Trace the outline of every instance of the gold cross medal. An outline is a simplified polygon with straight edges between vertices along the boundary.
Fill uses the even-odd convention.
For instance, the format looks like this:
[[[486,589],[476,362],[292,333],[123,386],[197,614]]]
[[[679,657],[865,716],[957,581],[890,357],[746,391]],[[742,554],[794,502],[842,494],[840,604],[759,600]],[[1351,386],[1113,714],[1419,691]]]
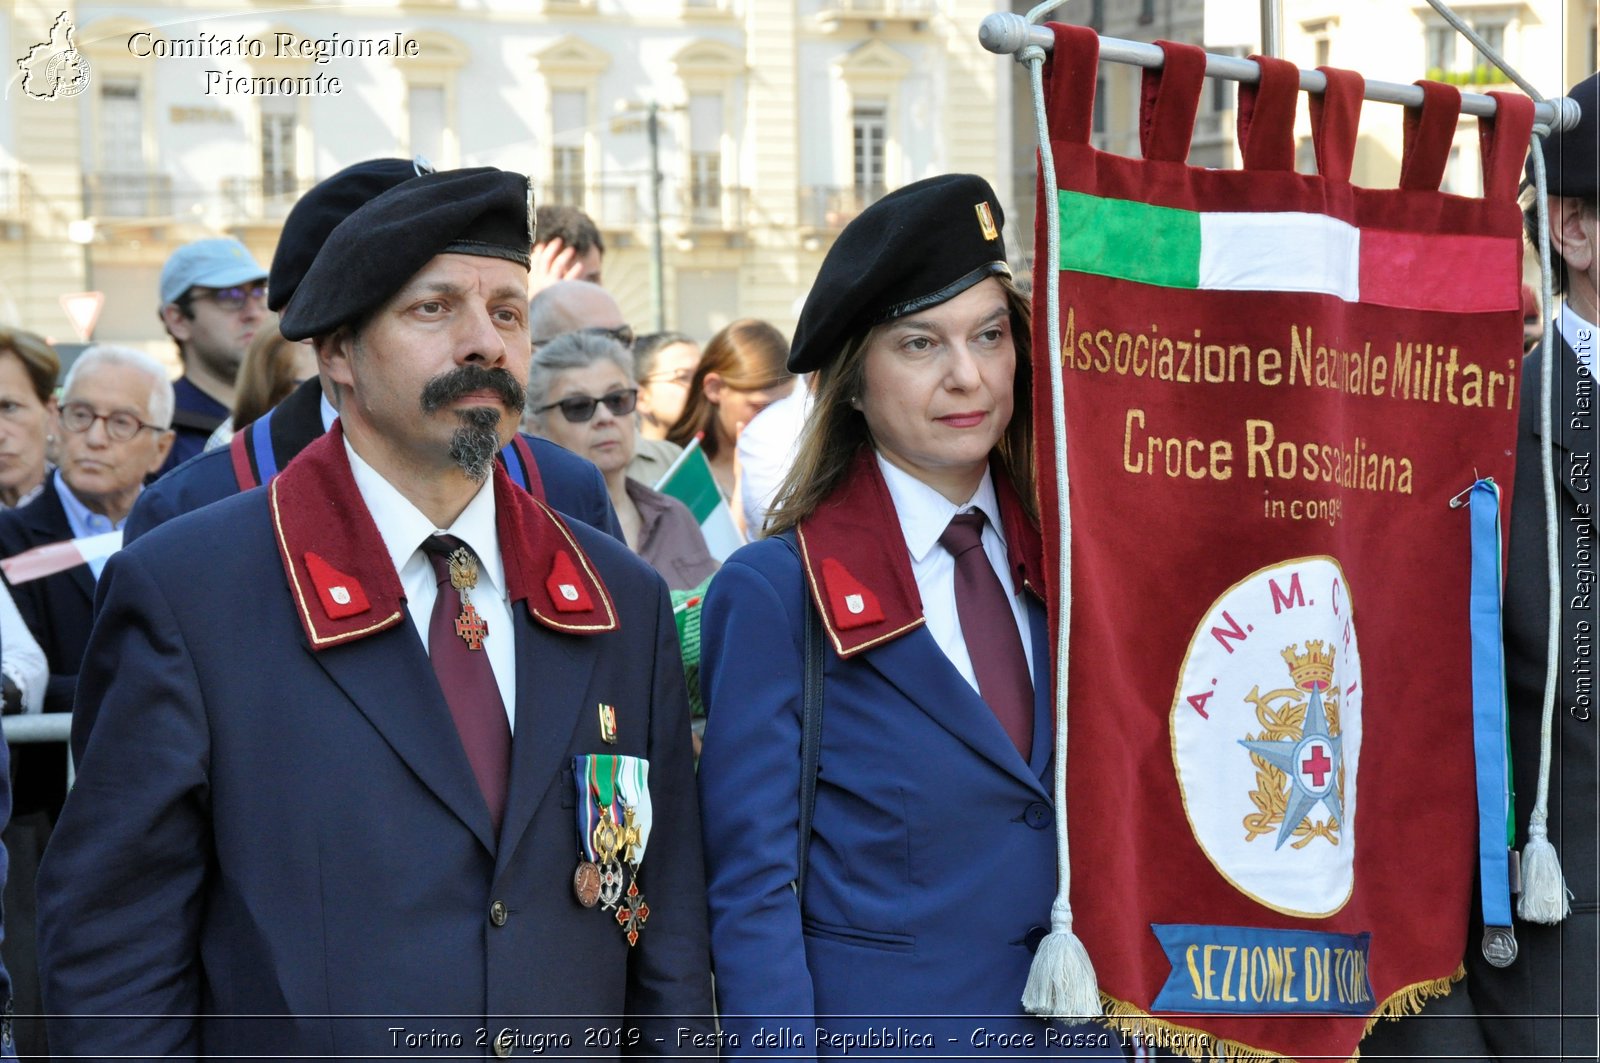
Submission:
[[[477,558],[466,547],[459,547],[448,555],[449,576],[452,587],[459,592],[462,602],[462,611],[455,621],[455,632],[466,644],[470,650],[481,650],[484,639],[489,632],[487,623],[476,610],[470,600],[468,592],[475,588],[478,578]]]

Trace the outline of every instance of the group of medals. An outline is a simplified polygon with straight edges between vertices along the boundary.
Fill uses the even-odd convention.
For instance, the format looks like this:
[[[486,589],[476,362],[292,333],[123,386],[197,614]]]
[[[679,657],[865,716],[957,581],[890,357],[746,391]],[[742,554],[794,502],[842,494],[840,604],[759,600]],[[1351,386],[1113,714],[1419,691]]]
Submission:
[[[650,912],[639,888],[639,873],[650,834],[652,817],[648,785],[648,760],[624,755],[593,754],[574,756],[574,778],[577,788],[577,823],[580,857],[573,879],[575,897],[582,906],[611,912],[631,947],[636,945]],[[615,712],[603,704],[600,708],[604,737],[608,709],[610,713],[612,742],[614,740]]]

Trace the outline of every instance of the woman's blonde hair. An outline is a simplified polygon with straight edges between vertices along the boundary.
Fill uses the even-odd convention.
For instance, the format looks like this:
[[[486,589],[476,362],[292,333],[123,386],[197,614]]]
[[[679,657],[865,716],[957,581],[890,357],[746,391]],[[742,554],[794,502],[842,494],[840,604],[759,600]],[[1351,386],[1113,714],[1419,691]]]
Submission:
[[[240,365],[232,414],[235,431],[241,430],[264,415],[294,391],[299,383],[295,374],[295,354],[298,344],[283,337],[274,323],[261,327],[251,342]]]
[[[775,504],[768,516],[764,534],[771,535],[793,528],[812,515],[843,482],[860,448],[874,446],[864,415],[853,403],[864,387],[866,354],[874,329],[849,339],[839,356],[816,372],[812,412],[805,423],[795,460],[778,490]],[[1011,420],[995,449],[1000,466],[1016,490],[1031,520],[1036,518],[1031,372],[1031,304],[1008,277],[998,276],[1009,306],[1016,364],[1013,385],[1014,404]]]

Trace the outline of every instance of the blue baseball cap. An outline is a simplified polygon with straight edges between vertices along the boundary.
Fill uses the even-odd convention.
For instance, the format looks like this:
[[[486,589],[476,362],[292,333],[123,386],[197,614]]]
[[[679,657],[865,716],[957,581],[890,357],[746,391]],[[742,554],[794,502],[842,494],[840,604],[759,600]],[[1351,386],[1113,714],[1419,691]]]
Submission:
[[[268,270],[259,264],[240,241],[230,236],[198,240],[184,245],[170,255],[163,268],[160,279],[160,297],[162,306],[172,303],[192,287],[197,285],[209,288],[227,288],[267,278]]]

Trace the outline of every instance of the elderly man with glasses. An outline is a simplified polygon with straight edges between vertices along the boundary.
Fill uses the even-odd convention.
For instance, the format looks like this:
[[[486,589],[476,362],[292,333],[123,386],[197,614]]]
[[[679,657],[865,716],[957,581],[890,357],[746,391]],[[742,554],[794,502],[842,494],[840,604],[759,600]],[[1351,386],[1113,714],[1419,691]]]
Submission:
[[[147,355],[134,349],[100,345],[88,348],[67,371],[55,424],[59,464],[39,496],[23,507],[0,514],[0,556],[10,557],[38,546],[120,532],[147,476],[159,469],[173,447],[174,388],[163,366]],[[14,585],[13,592],[19,611],[47,655],[51,676],[44,703],[47,711],[69,711],[83,654],[92,623],[94,589],[107,553],[95,552],[94,558],[49,576]]]
[[[249,344],[267,317],[267,269],[259,264],[241,242],[233,238],[208,238],[186,244],[173,253],[163,267],[160,282],[160,317],[169,335],[177,343],[184,374],[174,385],[176,406],[172,424],[177,436],[161,474],[202,451],[209,437],[228,416],[234,402],[237,373]]]

